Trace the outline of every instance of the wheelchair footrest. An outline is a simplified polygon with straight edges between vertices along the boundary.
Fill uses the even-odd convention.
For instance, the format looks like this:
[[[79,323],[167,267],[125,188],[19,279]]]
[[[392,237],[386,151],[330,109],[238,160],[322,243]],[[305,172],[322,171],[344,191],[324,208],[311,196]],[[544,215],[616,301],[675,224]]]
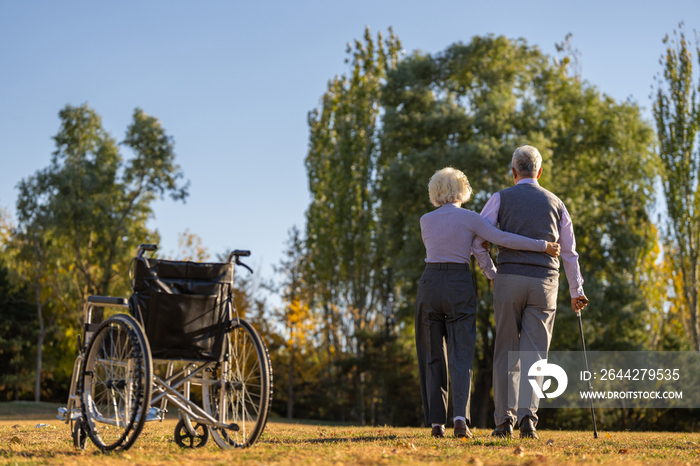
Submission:
[[[165,413],[168,411],[159,408],[153,407],[151,407],[147,413],[146,420],[145,422],[163,421],[165,417]]]
[[[62,421],[66,422],[68,420],[76,420],[78,419],[83,415],[79,409],[72,409],[69,413],[66,407],[62,407],[58,409],[58,413],[57,418]]]

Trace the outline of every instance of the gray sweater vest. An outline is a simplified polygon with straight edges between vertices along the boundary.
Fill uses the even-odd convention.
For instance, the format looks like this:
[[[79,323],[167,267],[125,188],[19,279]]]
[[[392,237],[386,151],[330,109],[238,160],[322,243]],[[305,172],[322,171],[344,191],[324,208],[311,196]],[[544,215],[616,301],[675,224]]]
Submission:
[[[559,237],[559,227],[563,209],[563,205],[560,199],[550,192],[536,184],[520,184],[500,191],[500,205],[498,215],[498,222],[501,230],[536,239],[556,242]],[[515,250],[499,246],[499,251],[497,261],[499,274],[507,274],[520,275],[537,278],[558,277],[559,260],[543,252],[538,252]]]

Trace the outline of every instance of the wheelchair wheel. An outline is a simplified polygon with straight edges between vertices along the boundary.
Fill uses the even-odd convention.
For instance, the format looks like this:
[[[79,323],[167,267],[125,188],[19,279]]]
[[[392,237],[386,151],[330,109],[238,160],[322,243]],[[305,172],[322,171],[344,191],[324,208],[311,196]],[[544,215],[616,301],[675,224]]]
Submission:
[[[72,422],[72,435],[73,443],[74,447],[81,450],[85,449],[87,437],[87,433],[82,418],[78,418],[78,419]]]
[[[221,422],[238,426],[231,429],[211,428],[211,436],[220,448],[249,447],[261,436],[266,424],[272,395],[272,371],[268,351],[257,331],[245,321],[239,319],[239,323],[226,336],[224,344],[224,354],[228,354],[228,360],[221,364],[209,374],[205,372],[204,377],[211,377],[213,382],[204,384],[202,395],[204,407],[210,414]]]
[[[131,316],[120,314],[111,317],[103,322],[96,331],[90,343],[85,360],[81,377],[83,425],[93,443],[102,451],[125,450],[131,447],[143,428],[150,405],[152,389],[152,363],[149,345],[139,324]]]
[[[208,426],[197,423],[193,426],[195,436],[189,432],[184,420],[180,420],[175,427],[174,435],[174,439],[177,445],[183,448],[201,448],[207,445],[209,438],[209,428]]]

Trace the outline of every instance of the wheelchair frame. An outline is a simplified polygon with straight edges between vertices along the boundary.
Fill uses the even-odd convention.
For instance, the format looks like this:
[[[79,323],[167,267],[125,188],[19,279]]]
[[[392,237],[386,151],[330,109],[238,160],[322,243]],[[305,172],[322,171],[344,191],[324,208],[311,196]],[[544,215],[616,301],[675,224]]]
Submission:
[[[125,298],[90,296],[84,307],[84,326],[83,339],[78,338],[79,353],[75,361],[67,406],[59,409],[58,418],[72,425],[73,443],[78,448],[84,449],[88,437],[102,450],[126,450],[132,446],[146,422],[163,421],[169,403],[178,408],[180,419],[175,430],[175,442],[184,447],[203,447],[211,435],[221,448],[248,447],[254,444],[264,430],[272,396],[272,370],[267,349],[261,337],[249,323],[239,318],[230,294],[229,299],[217,305],[225,306],[227,315],[219,361],[207,361],[192,359],[152,359],[148,339],[139,321],[133,317],[133,311]],[[100,307],[130,309],[130,314],[115,314],[99,324],[93,323],[94,309]],[[113,405],[114,415],[103,415],[97,407],[95,380]],[[235,250],[227,260],[253,271],[239,259],[250,255],[249,251]],[[247,364],[259,372],[258,383],[252,383],[240,369]],[[142,253],[157,250],[157,246],[144,244],[138,247],[136,259],[148,262]],[[202,391],[202,407],[190,399],[192,386],[200,386]],[[99,431],[109,432],[110,428],[117,432],[111,435],[120,437],[110,444]],[[164,378],[159,377],[152,372],[155,365],[167,365]],[[98,376],[92,365],[104,365],[106,382]],[[248,391],[249,387],[259,386],[258,400]],[[259,407],[253,418],[247,407]],[[242,346],[249,343],[250,348],[238,351],[239,339]],[[139,380],[129,377],[135,367]],[[103,411],[111,412],[110,403],[105,403]],[[131,402],[138,404],[139,396],[144,406],[131,406]],[[183,366],[175,372],[176,362],[181,362]],[[116,406],[124,401],[123,410]],[[251,354],[256,359],[250,364]],[[115,355],[125,360],[115,360]]]

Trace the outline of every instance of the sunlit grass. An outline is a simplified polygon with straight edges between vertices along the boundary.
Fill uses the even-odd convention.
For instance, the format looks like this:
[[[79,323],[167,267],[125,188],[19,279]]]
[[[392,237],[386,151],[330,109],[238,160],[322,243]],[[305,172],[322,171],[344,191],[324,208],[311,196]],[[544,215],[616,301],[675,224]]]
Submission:
[[[133,448],[127,452],[102,454],[89,441],[85,452],[73,449],[69,426],[52,419],[17,420],[18,414],[0,419],[0,465],[31,464],[160,465],[184,464],[200,465],[259,464],[301,465],[311,464],[350,465],[443,463],[448,464],[617,464],[700,464],[700,434],[668,433],[602,432],[600,439],[594,440],[591,432],[540,431],[540,441],[515,439],[505,440],[491,439],[489,430],[475,430],[475,439],[463,441],[453,438],[449,429],[445,439],[431,439],[428,429],[415,428],[324,426],[270,421],[265,432],[253,449],[221,451],[211,440],[205,448],[194,450],[183,450],[174,443],[173,434],[176,420],[147,424]],[[39,422],[49,423],[51,427],[35,428]]]

